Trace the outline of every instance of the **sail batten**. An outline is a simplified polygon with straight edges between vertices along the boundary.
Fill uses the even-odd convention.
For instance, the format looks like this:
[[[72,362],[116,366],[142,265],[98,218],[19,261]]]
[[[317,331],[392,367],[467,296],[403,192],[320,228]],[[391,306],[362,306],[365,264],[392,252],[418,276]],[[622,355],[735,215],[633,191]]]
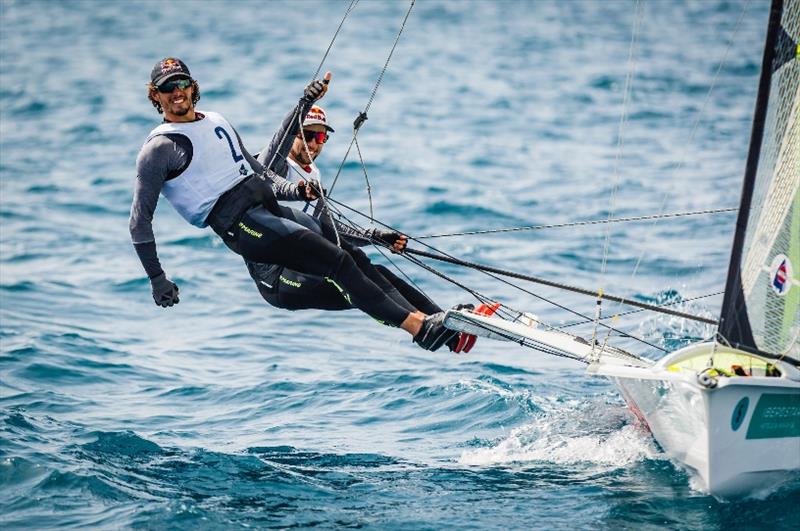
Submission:
[[[800,360],[800,250],[798,222],[800,214],[800,58],[797,52],[800,39],[800,0],[774,0],[771,10],[740,208],[718,334],[719,342],[745,350]]]

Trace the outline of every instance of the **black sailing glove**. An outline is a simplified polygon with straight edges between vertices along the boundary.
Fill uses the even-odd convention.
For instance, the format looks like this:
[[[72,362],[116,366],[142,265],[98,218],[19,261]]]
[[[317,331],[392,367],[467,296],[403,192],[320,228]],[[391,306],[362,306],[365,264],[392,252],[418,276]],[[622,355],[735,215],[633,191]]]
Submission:
[[[304,90],[304,98],[311,102],[314,102],[318,100],[324,95],[328,88],[328,84],[322,80],[315,80],[310,83]]]
[[[401,252],[405,250],[407,243],[407,237],[395,231],[377,228],[373,228],[368,234],[369,238],[374,241],[381,243],[391,248],[393,252]]]
[[[162,272],[161,274],[151,279],[150,279],[152,290],[153,299],[156,304],[163,307],[170,307],[179,302],[179,290],[177,285],[166,277],[165,273]]]
[[[322,195],[326,195],[327,191],[323,188],[318,180],[314,179],[310,179],[308,182],[301,180],[297,185],[302,199],[306,201],[312,201],[317,199]]]

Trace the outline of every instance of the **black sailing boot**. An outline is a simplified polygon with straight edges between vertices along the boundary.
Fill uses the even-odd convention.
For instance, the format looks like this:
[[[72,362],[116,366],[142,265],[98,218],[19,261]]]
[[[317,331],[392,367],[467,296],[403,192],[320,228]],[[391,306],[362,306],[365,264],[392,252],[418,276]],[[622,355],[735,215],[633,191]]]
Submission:
[[[423,322],[419,332],[414,336],[413,341],[424,349],[431,351],[435,351],[449,341],[458,336],[458,332],[447,329],[444,325],[445,312],[441,311],[431,315],[427,316]]]

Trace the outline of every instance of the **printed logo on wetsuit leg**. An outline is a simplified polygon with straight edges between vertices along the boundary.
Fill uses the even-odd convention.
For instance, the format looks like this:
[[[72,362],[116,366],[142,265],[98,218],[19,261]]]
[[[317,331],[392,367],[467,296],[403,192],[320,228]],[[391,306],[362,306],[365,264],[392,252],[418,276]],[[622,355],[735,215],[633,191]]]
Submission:
[[[282,275],[279,275],[279,280],[283,283],[296,288],[300,288],[302,285],[302,283],[290,280],[286,278]]]
[[[256,238],[261,238],[264,234],[253,229],[247,226],[242,222],[239,222],[239,226],[243,231],[252,236]]]

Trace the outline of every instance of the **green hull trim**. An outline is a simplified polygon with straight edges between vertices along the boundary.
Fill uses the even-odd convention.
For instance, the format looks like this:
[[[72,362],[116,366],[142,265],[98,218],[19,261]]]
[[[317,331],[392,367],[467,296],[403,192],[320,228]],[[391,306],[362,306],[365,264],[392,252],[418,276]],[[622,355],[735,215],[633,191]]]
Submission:
[[[765,393],[759,399],[747,429],[746,439],[765,439],[791,437],[800,437],[800,394],[769,394]]]

